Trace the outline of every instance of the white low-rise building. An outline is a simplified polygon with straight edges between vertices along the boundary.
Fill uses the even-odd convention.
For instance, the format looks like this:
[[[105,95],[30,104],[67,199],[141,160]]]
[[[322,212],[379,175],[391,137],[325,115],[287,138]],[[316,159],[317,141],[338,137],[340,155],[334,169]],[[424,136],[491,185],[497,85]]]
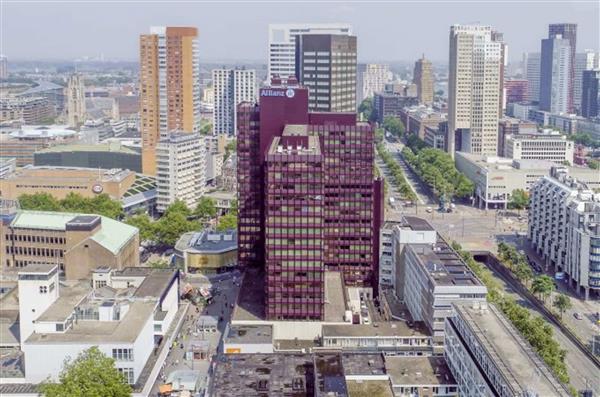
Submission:
[[[560,132],[548,129],[538,133],[519,134],[509,135],[505,136],[504,151],[504,157],[520,160],[522,159],[529,160],[545,160],[557,163],[573,163],[574,149],[574,142],[567,139],[566,135],[560,133]]]
[[[474,203],[481,208],[507,208],[514,190],[519,189],[527,191],[540,179],[549,174],[552,168],[558,166],[554,162],[543,160],[531,160],[527,159],[515,160],[508,158],[492,156],[480,156],[456,151],[455,156],[456,168],[475,184]],[[600,172],[584,167],[577,167],[561,166],[568,170],[570,175],[574,176],[583,181],[592,189],[600,189]]]
[[[403,283],[402,297],[414,321],[423,321],[433,336],[433,354],[439,354],[443,353],[444,335],[444,319],[452,314],[452,304],[458,302],[486,302],[487,289],[471,271],[461,258],[431,226],[428,222],[423,219],[414,217],[404,217],[410,230],[404,232],[412,236],[422,232],[421,241],[413,241],[407,242],[402,250],[401,257],[398,263],[397,274],[402,274],[401,278]],[[427,232],[434,232],[437,238],[432,242],[427,236]]]
[[[591,291],[600,296],[600,194],[595,194],[588,186],[569,175],[564,169],[555,168],[551,175],[543,178],[531,188],[531,198],[529,216],[528,236],[534,249],[543,257],[547,266],[557,271],[565,272],[570,284],[588,300]]]
[[[34,385],[49,379],[57,380],[66,360],[73,359],[86,349],[97,346],[102,353],[114,359],[116,368],[124,374],[127,382],[133,386],[136,395],[143,394],[153,383],[165,355],[163,351],[173,333],[172,326],[180,323],[179,306],[179,273],[175,270],[143,268],[128,268],[118,271],[108,268],[100,268],[94,271],[91,283],[87,281],[65,284],[59,281],[58,265],[37,264],[24,267],[18,274],[19,327],[22,367],[25,376],[18,382]],[[16,379],[1,379],[7,384],[14,383]],[[172,333],[167,337],[169,329]]]

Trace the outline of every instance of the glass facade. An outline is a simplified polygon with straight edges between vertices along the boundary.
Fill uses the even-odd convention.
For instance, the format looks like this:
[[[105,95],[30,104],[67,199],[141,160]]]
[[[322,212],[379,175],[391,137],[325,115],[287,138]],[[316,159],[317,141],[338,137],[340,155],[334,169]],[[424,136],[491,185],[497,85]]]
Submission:
[[[265,287],[267,319],[324,319],[324,271],[341,271],[346,285],[363,286],[377,288],[378,271],[379,230],[382,218],[382,182],[373,180],[373,133],[369,124],[357,123],[355,113],[308,113],[308,89],[290,85],[262,89],[260,105],[242,104],[238,107],[238,140],[239,244],[238,259],[241,266],[256,265],[266,267]]]

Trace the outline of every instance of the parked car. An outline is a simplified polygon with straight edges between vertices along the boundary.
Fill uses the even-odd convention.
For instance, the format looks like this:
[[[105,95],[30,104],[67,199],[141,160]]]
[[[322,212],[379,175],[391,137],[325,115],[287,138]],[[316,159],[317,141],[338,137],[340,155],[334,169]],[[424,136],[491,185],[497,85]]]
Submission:
[[[582,314],[577,312],[576,313],[575,311],[574,316],[577,320],[582,320],[583,318]]]

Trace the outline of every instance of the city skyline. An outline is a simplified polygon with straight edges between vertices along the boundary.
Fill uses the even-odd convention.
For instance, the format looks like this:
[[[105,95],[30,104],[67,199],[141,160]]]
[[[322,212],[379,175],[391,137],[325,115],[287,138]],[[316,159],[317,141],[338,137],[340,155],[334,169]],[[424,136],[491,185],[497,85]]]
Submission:
[[[133,60],[137,59],[137,37],[154,25],[194,26],[199,29],[198,43],[200,59],[204,61],[221,61],[237,59],[267,61],[268,24],[273,23],[349,23],[358,39],[358,61],[407,61],[419,58],[424,51],[427,58],[435,62],[446,61],[448,56],[447,29],[454,24],[480,23],[493,26],[504,33],[509,46],[508,61],[518,61],[522,53],[539,51],[539,41],[547,36],[548,24],[560,22],[578,23],[578,52],[588,48],[598,50],[597,20],[600,6],[594,2],[560,3],[548,3],[541,7],[536,2],[508,3],[492,1],[466,6],[464,2],[435,1],[436,13],[431,12],[432,3],[419,4],[408,2],[367,4],[359,3],[321,3],[306,7],[295,2],[279,4],[247,1],[237,1],[224,4],[206,3],[181,3],[176,7],[167,7],[161,3],[149,3],[140,8],[140,2],[111,3],[110,9],[95,2],[51,2],[18,4],[14,3],[3,4],[1,52],[11,60],[56,59],[63,60],[84,57],[98,57],[102,54],[105,59]],[[66,10],[74,17],[60,24],[54,24],[52,30],[46,29],[47,21],[60,17]],[[214,15],[224,15],[228,19],[226,24]],[[135,11],[136,20],[128,18]],[[245,31],[242,36],[233,32]],[[334,7],[338,12],[330,12]]]

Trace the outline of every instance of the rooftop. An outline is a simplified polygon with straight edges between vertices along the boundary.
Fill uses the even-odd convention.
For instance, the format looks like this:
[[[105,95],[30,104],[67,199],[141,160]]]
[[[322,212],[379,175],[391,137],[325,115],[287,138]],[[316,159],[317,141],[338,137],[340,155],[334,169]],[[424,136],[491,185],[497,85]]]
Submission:
[[[394,395],[389,380],[347,380],[346,385],[349,397],[393,397]]]
[[[341,272],[327,271],[325,273],[325,295],[324,320],[327,322],[342,322],[346,309],[346,300],[344,294],[344,286]]]
[[[59,296],[57,300],[45,311],[40,316],[36,321],[43,322],[64,322],[74,311],[75,307],[87,297],[91,291],[91,286],[89,285],[89,281],[85,281],[70,287],[60,287]]]
[[[549,370],[532,348],[498,311],[493,305],[478,308],[468,304],[455,304],[455,312],[467,325],[479,343],[493,360],[515,395],[523,394],[527,391],[532,391],[541,396],[568,396],[567,392],[552,375]]]
[[[66,230],[66,225],[74,219],[85,214],[55,212],[20,210],[11,223],[11,227],[16,228],[31,229],[54,230],[62,231]],[[101,218],[101,227],[90,238],[113,253],[117,253],[121,248],[125,244],[138,233],[138,229],[134,227],[107,217],[97,215]]]
[[[46,274],[50,273],[53,269],[57,268],[57,264],[45,263],[31,263],[20,269],[19,268],[18,273],[38,273]]]
[[[59,178],[63,183],[66,179],[73,181],[88,182],[90,179],[105,182],[120,182],[133,173],[132,171],[120,169],[101,169],[77,167],[47,166],[36,166],[28,165],[18,170],[17,172],[6,179],[44,178],[49,180]]]
[[[140,285],[136,290],[133,296],[137,298],[160,298],[170,284],[178,275],[177,271],[174,272],[170,269],[151,269],[150,273],[146,276]]]
[[[312,396],[314,392],[314,365],[312,356],[307,354],[231,354],[218,356],[214,375],[211,396],[220,397],[241,397],[262,395],[266,396],[275,395]]]
[[[76,130],[71,129],[66,126],[58,125],[52,125],[50,126],[24,126],[19,130],[10,133],[11,137],[20,139],[24,138],[28,139],[41,138],[47,138],[62,137],[73,136],[78,134]]]
[[[402,226],[408,226],[411,230],[420,231],[431,231],[435,230],[428,221],[423,218],[417,217],[408,216],[404,216],[403,219]]]
[[[42,334],[34,333],[25,342],[34,344],[71,343],[75,341],[82,343],[92,344],[119,343],[133,343],[139,335],[141,330],[149,319],[153,314],[155,308],[156,302],[152,301],[133,301],[123,319],[119,321],[80,320],[73,323],[72,328],[63,333],[46,333]]]
[[[468,267],[460,256],[450,246],[439,233],[436,233],[436,240],[434,244],[408,244],[407,249],[412,251],[419,260],[436,286],[477,286],[481,288],[481,292],[485,293],[486,289]],[[431,231],[434,230],[428,222],[422,218],[412,217],[404,217],[403,220],[411,230]]]
[[[498,171],[509,172],[515,170],[542,170],[546,171],[556,165],[556,163],[546,160],[526,159],[516,159],[494,156],[483,156],[462,152],[457,152],[457,155],[482,168],[492,171]]]
[[[123,154],[140,155],[140,153],[126,146],[118,144],[112,143],[103,143],[92,145],[71,144],[69,145],[58,145],[43,149],[36,153],[47,153],[70,152],[118,152]]]
[[[263,344],[269,344],[273,342],[273,334],[272,325],[240,325],[230,324],[227,332],[224,338],[224,343],[240,343]]]
[[[323,337],[333,338],[338,337],[389,337],[393,336],[398,337],[408,337],[412,336],[419,337],[428,337],[430,336],[424,324],[420,322],[416,322],[409,326],[406,322],[400,321],[393,321],[391,322],[378,322],[370,324],[324,324],[322,328],[322,333]]]
[[[386,371],[389,375],[393,385],[403,385],[407,386],[416,385],[442,385],[457,384],[443,357],[417,357],[395,356],[385,356],[385,365]]]
[[[187,251],[193,253],[218,254],[228,252],[233,250],[237,250],[237,230],[231,229],[221,232],[206,229],[200,232],[193,232],[184,234],[176,244],[176,249],[182,251]]]
[[[245,270],[240,291],[238,301],[235,306],[232,318],[232,322],[260,321],[265,320],[264,295],[264,273],[253,269]],[[342,322],[346,308],[346,301],[344,288],[341,273],[337,272],[329,271],[325,273],[325,291],[326,297],[324,322]]]
[[[346,384],[344,370],[342,363],[342,357],[338,354],[317,354],[314,356],[315,378],[315,387],[321,395],[345,396],[349,393],[346,388]]]
[[[346,353],[342,355],[342,360],[345,376],[359,375],[382,375],[386,373],[384,358],[382,354],[350,354]]]
[[[268,153],[270,155],[312,155],[317,156],[321,155],[321,151],[319,139],[317,136],[310,135],[310,136],[300,134],[298,130],[288,131],[289,124],[285,127],[288,134],[280,137],[274,137],[271,143]],[[308,127],[306,126],[293,126],[296,127]]]

